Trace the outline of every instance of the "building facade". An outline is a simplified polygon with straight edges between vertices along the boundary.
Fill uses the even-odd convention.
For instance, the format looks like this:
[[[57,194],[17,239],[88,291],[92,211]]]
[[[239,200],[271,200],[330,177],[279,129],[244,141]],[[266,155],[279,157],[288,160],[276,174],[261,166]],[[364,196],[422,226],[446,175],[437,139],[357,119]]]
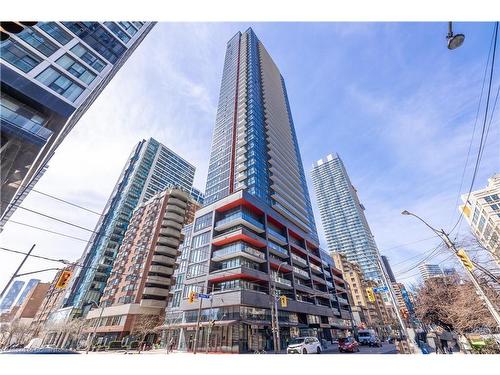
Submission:
[[[97,334],[101,342],[121,340],[134,333],[134,327],[138,319],[158,317],[159,322],[163,318],[173,280],[173,275],[178,254],[178,248],[182,238],[181,231],[184,225],[193,221],[194,215],[200,204],[185,191],[173,187],[157,194],[135,209],[123,242],[119,249],[115,262],[103,294],[100,307],[90,311],[87,317],[91,322],[89,332],[97,325]]]
[[[173,308],[182,311],[181,316],[166,320],[168,331],[176,329],[180,348],[238,353],[274,349],[273,320],[279,324],[280,346],[285,348],[287,340],[298,335],[315,335],[321,338],[330,339],[351,329],[351,317],[346,288],[341,272],[333,266],[333,262],[327,254],[320,250],[309,196],[284,81],[276,65],[251,28],[243,33],[238,32],[227,44],[225,59],[205,195],[205,206],[197,212],[187,246],[183,251],[173,296]],[[276,294],[286,297],[286,305],[277,304],[277,314],[273,314]],[[190,300],[197,293],[207,293],[211,298]],[[198,309],[201,324],[197,334]]]
[[[177,187],[187,192],[191,191],[195,171],[195,167],[156,140],[143,140],[135,146],[121,174],[83,255],[81,261],[85,267],[80,269],[71,286],[71,291],[65,304],[66,307],[72,306],[77,314],[81,313],[85,314],[91,307],[88,303],[99,302],[118,251],[130,222],[134,209],[168,187]]]
[[[2,91],[1,96],[1,190],[2,200],[0,212],[1,219],[8,218],[19,204],[18,199],[31,189],[59,145],[145,37],[155,24],[150,22],[32,22],[26,23],[2,22],[1,58],[0,62]]]
[[[21,323],[30,325],[39,309],[40,308],[49,288],[50,283],[37,283],[32,287],[24,300],[22,304],[19,305],[19,308],[14,316],[14,321],[17,321]]]
[[[20,305],[22,304],[29,293],[40,281],[39,279],[30,279],[26,284],[25,288],[23,290],[18,298],[16,302],[16,305]]]
[[[8,310],[13,307],[25,283],[24,281],[16,280],[15,280],[5,294],[0,304],[0,311],[4,311]]]
[[[352,184],[340,156],[330,154],[324,159],[317,161],[312,170],[311,174],[329,252],[340,252],[345,255],[349,261],[357,263],[361,268],[365,279],[382,280],[382,274],[377,262],[378,250],[364,213],[365,208],[360,202],[356,191]]]
[[[467,194],[462,195],[462,201],[465,203],[458,208],[471,228],[471,231],[479,241],[491,254],[498,264],[500,264],[500,173],[488,178],[488,184],[486,188],[471,192],[470,196]]]
[[[438,264],[429,264],[425,263],[418,266],[421,275],[424,281],[429,279],[430,278],[443,276],[443,272]]]

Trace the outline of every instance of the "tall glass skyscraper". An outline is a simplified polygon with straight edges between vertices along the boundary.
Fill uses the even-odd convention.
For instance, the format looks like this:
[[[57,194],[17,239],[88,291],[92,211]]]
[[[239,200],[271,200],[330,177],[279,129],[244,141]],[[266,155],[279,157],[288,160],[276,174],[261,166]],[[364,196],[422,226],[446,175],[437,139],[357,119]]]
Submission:
[[[269,205],[316,238],[316,229],[302,163],[284,81],[277,66],[252,30],[248,29],[245,33],[237,33],[227,44],[221,87],[205,194],[205,205],[211,204],[239,190],[244,190]]]
[[[79,274],[75,277],[70,289],[71,291],[64,306],[88,310],[91,306],[86,305],[91,301],[99,302],[115,259],[119,247],[120,247],[134,210],[138,205],[147,201],[155,195],[169,187],[176,187],[188,193],[191,191],[195,171],[195,167],[156,140],[151,138],[147,140],[143,140],[135,146],[123,170],[100,219],[96,227],[93,235],[81,259],[85,268],[80,268]]]
[[[144,22],[1,22],[1,33],[0,73],[1,81],[1,182],[1,195],[0,216],[2,226],[43,173],[47,163],[63,140],[152,28],[154,23]]]
[[[14,304],[14,303],[18,297],[25,283],[24,281],[16,280],[12,283],[12,285],[11,286],[5,294],[5,295],[0,304],[0,312],[7,310],[9,310]]]
[[[24,289],[17,300],[16,303],[17,306],[21,306],[25,299],[29,293],[34,287],[40,283],[40,280],[38,279],[30,279],[27,283]]]
[[[318,160],[313,167],[311,174],[329,252],[335,251],[344,254],[349,261],[358,263],[366,279],[381,280],[382,276],[378,263],[378,250],[364,213],[365,208],[360,202],[355,189],[352,184],[342,161],[338,154],[333,155],[329,154],[325,159]]]
[[[278,68],[251,28],[242,33],[238,32],[227,44],[205,196],[205,206],[196,212],[194,223],[183,244],[171,307],[167,315],[166,324],[179,324],[173,335],[175,345],[180,349],[191,351],[196,343],[198,351],[207,344],[210,351],[243,352],[284,348],[291,337],[314,335],[328,340],[351,328],[346,286],[341,271],[334,267],[332,259],[320,249],[300,154],[283,78]],[[212,299],[190,304],[189,297],[193,293],[212,293]],[[287,299],[286,306],[272,303],[277,294]],[[195,340],[195,328],[198,318],[203,323]],[[276,335],[279,320],[280,334]]]

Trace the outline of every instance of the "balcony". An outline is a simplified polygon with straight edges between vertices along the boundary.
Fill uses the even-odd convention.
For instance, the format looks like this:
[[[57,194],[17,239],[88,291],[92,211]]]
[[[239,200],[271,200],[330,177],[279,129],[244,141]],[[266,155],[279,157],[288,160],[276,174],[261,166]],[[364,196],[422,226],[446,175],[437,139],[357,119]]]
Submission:
[[[155,248],[155,253],[159,254],[160,255],[167,255],[171,256],[176,257],[178,256],[179,252],[177,249],[177,248],[167,246],[157,245]]]
[[[180,231],[174,228],[161,228],[160,230],[160,234],[163,235],[176,238],[180,238]]]
[[[221,246],[230,243],[242,240],[256,247],[263,247],[267,244],[264,239],[251,231],[245,228],[239,228],[232,231],[224,233],[213,238],[211,243],[217,246]]]
[[[169,289],[165,289],[156,287],[145,287],[143,291],[143,295],[149,295],[166,297],[169,293]]]
[[[283,260],[274,256],[270,255],[269,257],[269,261],[273,267],[273,264],[277,270],[278,267],[280,267],[280,271],[281,270],[291,271],[292,270],[291,266],[287,263],[283,263]]]
[[[227,217],[216,222],[215,226],[215,230],[220,231],[233,227],[237,225],[243,225],[254,231],[258,233],[264,233],[264,225],[254,218],[248,214],[240,211],[234,214],[231,214]]]
[[[169,203],[166,207],[166,212],[177,213],[175,214],[182,215],[182,217],[185,213],[185,209],[183,208],[178,207],[177,205],[173,205]]]
[[[171,265],[175,264],[175,259],[167,256],[154,254],[152,260],[153,262],[158,263],[164,264],[169,266],[173,266]]]
[[[298,264],[304,267],[307,267],[308,264],[306,260],[297,255],[292,253],[292,255],[291,255],[293,263]]]
[[[164,219],[162,222],[162,227],[178,229],[176,230],[181,231],[183,227],[183,225],[182,224],[172,220]]]
[[[164,216],[164,220],[171,220],[181,224],[184,222],[184,214],[180,215],[174,212],[169,212],[167,211]]]
[[[309,273],[295,266],[293,266],[293,272],[299,277],[305,279],[310,279]]]
[[[322,275],[323,273],[322,268],[312,263],[311,263],[309,264],[312,271],[318,274]]]
[[[171,205],[169,204],[175,205],[184,210],[186,209],[187,204],[185,201],[172,197],[171,196],[168,200],[168,204]]]
[[[158,265],[151,265],[149,271],[149,272],[154,273],[156,273],[168,276],[172,275],[174,271],[173,267],[169,267]]]
[[[42,145],[46,143],[53,133],[50,129],[44,127],[40,124],[18,114],[5,106],[2,99],[1,114],[2,126],[3,130],[18,135],[20,137],[38,145]]]
[[[288,243],[285,236],[270,228],[267,228],[267,232],[269,237],[274,241],[281,245],[285,245]]]
[[[292,289],[292,284],[290,280],[283,278],[279,277],[275,277],[273,280],[277,285],[277,287],[282,287],[286,289]]]
[[[140,304],[141,307],[158,308],[164,308],[168,305],[166,301],[149,299],[141,299]]]
[[[148,275],[146,279],[146,283],[156,284],[168,286],[172,285],[172,280],[170,277],[166,277],[158,276]]]
[[[158,244],[167,246],[172,247],[177,249],[180,243],[180,240],[177,238],[167,237],[163,237],[161,235],[158,239]]]
[[[266,261],[264,253],[258,250],[239,242],[240,243],[233,244],[221,249],[214,251],[212,255],[212,261],[220,261],[240,256],[259,263],[263,263]]]
[[[326,283],[324,279],[320,277],[315,276],[317,275],[312,275],[312,280],[316,282],[321,284],[326,285]]]
[[[349,304],[348,300],[341,297],[337,296],[337,302],[338,300],[339,304],[348,305],[349,305]]]
[[[329,289],[333,289],[333,284],[331,282],[327,281],[326,280],[326,285],[327,285]]]
[[[289,254],[287,249],[283,248],[280,246],[272,242],[268,241],[268,245],[267,245],[269,252],[282,258],[289,258]]]

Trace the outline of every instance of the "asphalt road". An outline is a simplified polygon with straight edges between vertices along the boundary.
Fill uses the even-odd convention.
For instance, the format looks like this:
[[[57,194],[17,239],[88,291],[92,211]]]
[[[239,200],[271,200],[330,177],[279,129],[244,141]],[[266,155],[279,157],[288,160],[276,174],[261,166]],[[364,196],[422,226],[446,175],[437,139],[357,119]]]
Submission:
[[[378,347],[360,346],[360,351],[355,353],[340,353],[338,350],[338,344],[330,345],[328,349],[323,351],[324,354],[343,354],[348,355],[371,354],[397,354],[396,346],[393,344],[384,343],[382,347]]]

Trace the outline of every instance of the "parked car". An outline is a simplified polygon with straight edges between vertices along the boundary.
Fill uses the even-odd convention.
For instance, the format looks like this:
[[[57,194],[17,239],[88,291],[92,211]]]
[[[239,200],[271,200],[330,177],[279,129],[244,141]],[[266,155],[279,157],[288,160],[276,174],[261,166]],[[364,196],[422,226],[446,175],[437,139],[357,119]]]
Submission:
[[[368,330],[359,330],[358,333],[359,344],[362,345],[371,345],[371,342],[375,341],[375,339],[377,336],[374,330],[370,329],[366,329]]]
[[[288,345],[287,350],[287,354],[306,354],[315,353],[320,354],[322,350],[321,348],[321,344],[316,337],[299,337],[291,339]]]
[[[360,351],[359,347],[359,343],[352,337],[350,336],[345,338],[341,338],[338,340],[339,344],[339,352],[358,352]]]

